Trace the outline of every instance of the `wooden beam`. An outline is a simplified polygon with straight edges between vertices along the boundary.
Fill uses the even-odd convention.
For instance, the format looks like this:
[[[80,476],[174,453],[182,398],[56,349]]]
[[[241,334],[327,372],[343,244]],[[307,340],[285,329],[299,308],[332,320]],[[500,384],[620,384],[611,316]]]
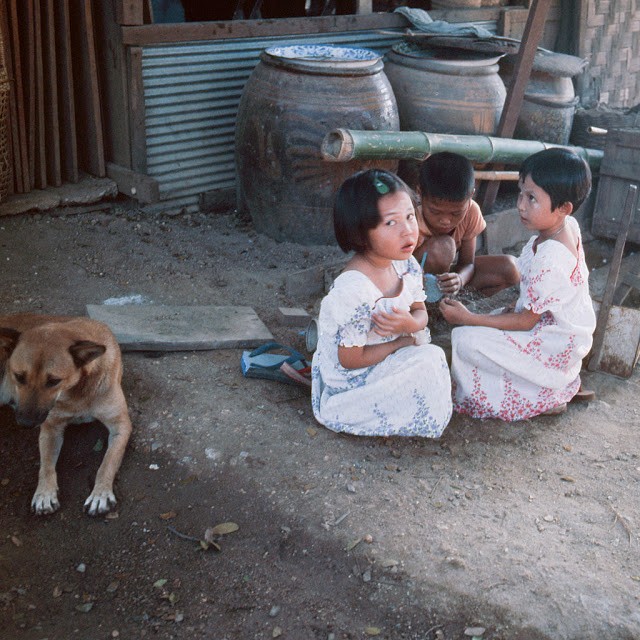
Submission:
[[[504,106],[496,134],[498,137],[511,138],[515,129],[533,64],[535,54],[543,33],[547,14],[552,0],[532,0],[524,33],[515,62],[511,84],[508,88]],[[481,207],[485,214],[491,212],[500,185],[499,181],[489,182],[484,191]],[[500,171],[501,167],[492,167]]]
[[[144,4],[143,0],[116,0],[116,20],[119,25],[144,25]]]
[[[99,92],[96,53],[91,0],[71,0],[70,9],[71,27],[74,38],[73,48],[74,52],[74,85],[76,100],[76,111],[78,131],[79,161],[82,169],[93,176],[105,177],[105,161],[101,106]]]
[[[129,82],[128,92],[129,108],[129,120],[131,167],[135,172],[146,173],[147,165],[146,133],[145,114],[144,91],[142,76],[142,47],[130,47],[128,51],[128,62],[129,68],[128,72]]]
[[[127,45],[142,46],[175,42],[181,42],[289,35],[389,28],[409,28],[409,22],[399,14],[372,14],[281,19],[224,21],[176,23],[162,23],[139,26],[127,26],[122,28],[123,43]]]
[[[154,203],[160,201],[160,191],[158,182],[152,177],[132,171],[133,170],[111,163],[107,163],[106,168],[107,176],[116,182],[119,192],[136,199],[141,203],[146,204]]]
[[[58,64],[56,50],[54,0],[44,0],[41,4],[42,13],[41,17],[44,72],[44,99],[45,123],[46,161],[47,181],[50,186],[60,186],[62,182],[60,131],[58,91]]]
[[[59,74],[58,88],[60,125],[61,129],[60,144],[61,148],[62,176],[66,182],[77,183],[79,178],[76,121],[74,97],[69,4],[69,0],[55,0],[56,46],[56,55]]]

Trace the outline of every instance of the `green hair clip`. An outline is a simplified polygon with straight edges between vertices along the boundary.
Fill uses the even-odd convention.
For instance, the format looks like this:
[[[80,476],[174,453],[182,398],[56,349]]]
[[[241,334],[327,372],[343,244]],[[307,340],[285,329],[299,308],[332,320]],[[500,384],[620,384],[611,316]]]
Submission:
[[[390,191],[390,187],[379,178],[375,178],[373,182],[374,186],[379,194],[382,195],[388,194]]]

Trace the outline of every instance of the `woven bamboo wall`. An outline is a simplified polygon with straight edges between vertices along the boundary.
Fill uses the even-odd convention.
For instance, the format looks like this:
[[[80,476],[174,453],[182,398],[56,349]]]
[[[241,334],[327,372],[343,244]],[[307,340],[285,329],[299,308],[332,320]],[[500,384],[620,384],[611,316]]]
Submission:
[[[7,38],[7,32],[4,21],[1,17],[4,13],[4,0],[0,0],[0,201],[10,192],[13,178],[10,152],[8,131],[9,125],[9,101],[10,85],[6,62]]]
[[[581,5],[579,44],[578,55],[589,60],[590,64],[586,72],[577,82],[577,92],[584,106],[606,105],[612,108],[628,108],[640,103],[640,0],[582,0]]]

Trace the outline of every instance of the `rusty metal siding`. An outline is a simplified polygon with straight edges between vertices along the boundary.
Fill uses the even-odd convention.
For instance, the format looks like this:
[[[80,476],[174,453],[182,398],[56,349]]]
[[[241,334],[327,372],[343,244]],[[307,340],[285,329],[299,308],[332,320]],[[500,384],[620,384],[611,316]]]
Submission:
[[[384,52],[400,38],[371,31],[350,32],[269,38],[193,42],[143,47],[142,76],[144,91],[147,156],[147,173],[158,181],[162,203],[159,208],[196,210],[201,193],[218,190],[231,190],[235,188],[234,138],[237,109],[245,83],[259,59],[260,52],[266,47],[288,43],[325,43],[364,47]]]

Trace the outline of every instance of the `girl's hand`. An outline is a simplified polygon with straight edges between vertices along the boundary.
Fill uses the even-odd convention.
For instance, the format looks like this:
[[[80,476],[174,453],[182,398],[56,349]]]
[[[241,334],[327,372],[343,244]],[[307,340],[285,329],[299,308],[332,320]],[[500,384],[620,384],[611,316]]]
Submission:
[[[387,337],[391,335],[396,335],[406,333],[412,333],[415,322],[409,311],[402,311],[394,307],[391,312],[380,311],[373,314],[372,319],[374,324],[373,329],[375,333],[383,337]]]
[[[446,320],[451,324],[461,324],[459,325],[469,324],[469,319],[473,314],[461,303],[459,301],[448,298],[443,298],[439,305],[439,309]]]
[[[450,272],[437,275],[438,283],[441,290],[445,295],[456,295],[462,288],[462,278],[459,273],[454,272]]]

